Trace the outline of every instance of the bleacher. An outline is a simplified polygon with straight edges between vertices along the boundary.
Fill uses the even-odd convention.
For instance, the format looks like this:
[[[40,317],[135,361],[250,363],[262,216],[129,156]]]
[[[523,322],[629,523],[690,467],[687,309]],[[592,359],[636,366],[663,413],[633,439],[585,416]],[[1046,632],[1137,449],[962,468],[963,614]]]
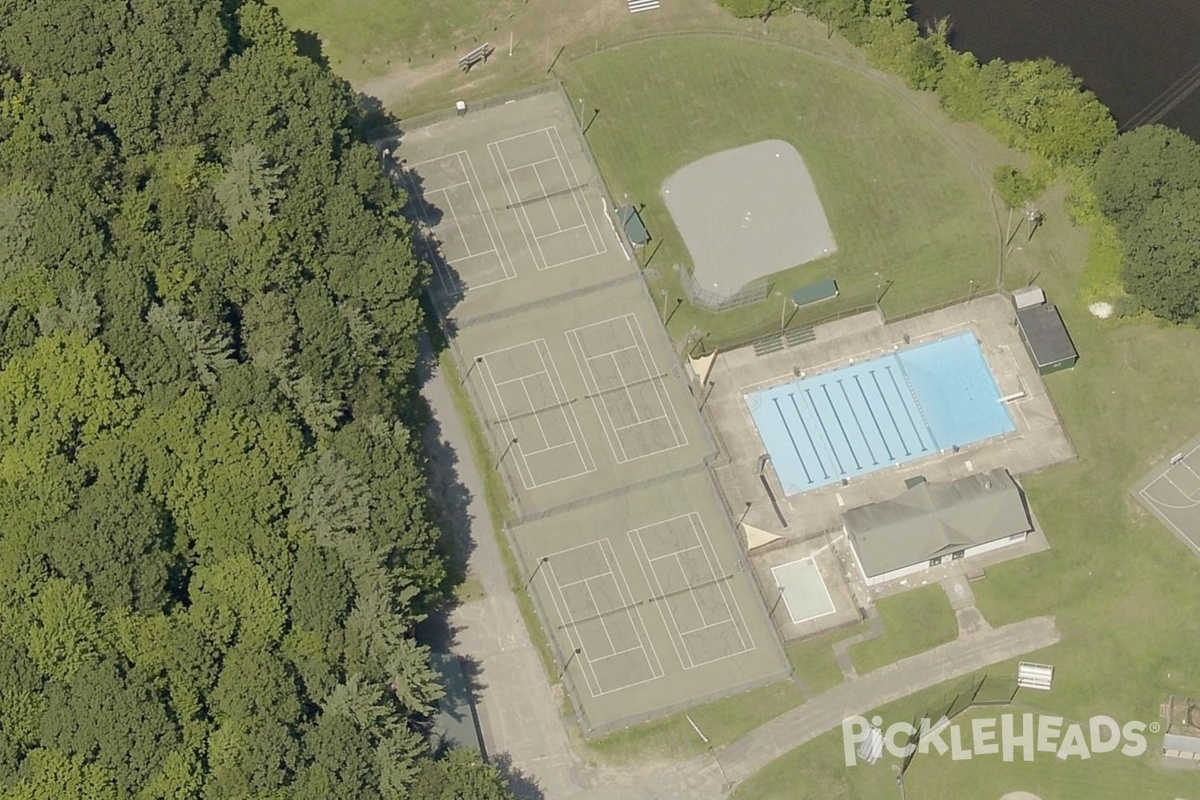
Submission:
[[[480,63],[486,62],[495,49],[490,43],[485,43],[458,59],[459,67],[465,72],[469,72],[476,65]]]

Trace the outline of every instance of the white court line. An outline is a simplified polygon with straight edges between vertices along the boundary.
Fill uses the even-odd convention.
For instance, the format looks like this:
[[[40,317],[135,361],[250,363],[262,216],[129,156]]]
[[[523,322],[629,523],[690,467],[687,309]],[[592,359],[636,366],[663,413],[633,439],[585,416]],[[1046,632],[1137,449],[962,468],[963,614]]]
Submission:
[[[1189,506],[1180,506],[1176,508],[1186,508],[1193,507],[1199,504],[1195,501],[1194,494],[1186,492],[1177,484],[1172,479],[1168,473],[1160,477],[1170,483],[1181,496],[1191,501]]]
[[[488,145],[494,161],[498,156],[497,169],[503,169],[506,176],[504,180],[506,193],[509,197],[514,213],[519,212],[521,217],[525,218],[525,227],[521,230],[529,245],[529,236],[525,234],[526,228],[533,237],[532,247],[536,247],[543,266],[537,269],[550,268],[541,247],[540,242],[529,217],[525,203],[519,192],[513,179],[513,170],[509,168],[502,151],[497,144],[495,151],[491,151],[492,144]],[[508,191],[509,182],[514,187],[511,195]]]
[[[495,384],[497,387],[519,382],[523,383],[526,379],[543,375],[549,377],[549,373],[543,370],[538,372],[530,373],[514,378],[506,379],[502,381],[497,381]]]
[[[551,145],[559,159],[568,186],[579,186],[579,181],[556,126],[551,126],[548,135],[551,140]],[[581,203],[579,198],[573,191],[572,195],[582,218],[585,210],[592,224],[588,231],[595,255],[607,253],[607,245],[590,206],[585,201]],[[554,146],[557,139],[557,147]],[[569,169],[570,175],[566,175]]]
[[[487,213],[493,222],[490,227],[483,215],[486,203],[481,204],[475,185],[471,180],[473,174],[476,183],[480,182],[469,154],[465,150],[452,153],[406,166],[404,171],[405,179],[420,216],[428,230],[435,232],[444,222],[435,227],[431,221],[427,205],[412,176],[419,174],[418,168],[423,165],[455,158],[464,181],[440,187],[424,189],[424,197],[440,191],[443,195],[445,203],[449,207],[451,219],[468,254],[465,258],[452,261],[444,258],[440,259],[451,265],[479,256],[495,253],[504,277],[493,280],[474,283],[469,288],[481,288],[499,283],[516,277],[515,268],[503,242],[505,253],[501,256],[492,227],[499,233],[499,228],[489,206]],[[492,245],[492,250],[472,253],[447,191],[466,184],[470,189],[482,223]],[[462,295],[465,289],[443,266],[436,269],[444,292],[453,295]],[[478,191],[482,194],[482,183]]]
[[[567,228],[563,228],[557,231],[548,234],[536,236],[538,240],[549,238],[563,233],[567,233],[582,228],[586,228],[586,223]]]
[[[464,157],[467,163],[463,166],[464,174],[469,167],[470,174],[474,176],[475,185],[468,178],[467,183],[471,190],[477,209],[482,217],[485,208],[488,217],[493,224],[489,229],[485,219],[484,225],[488,230],[489,235],[498,258],[500,257],[496,239],[500,239],[499,244],[504,250],[504,257],[500,259],[502,271],[508,279],[515,278],[517,273],[497,222],[491,207],[486,201],[486,195],[482,204],[479,196],[484,195],[483,186],[479,179],[469,153],[465,151],[459,151],[460,165]],[[495,228],[496,236],[493,236],[491,228]],[[479,191],[477,194],[475,184],[478,184]]]
[[[590,694],[594,697],[598,696],[601,688],[594,670],[594,662],[590,657],[574,622],[573,617],[565,613],[563,609],[566,605],[565,595],[560,596],[554,589],[559,584],[547,557],[543,564],[546,568],[546,573],[543,577],[547,587],[547,593],[550,597],[567,638],[572,653],[578,651],[583,657],[579,666]],[[566,665],[570,664],[569,656]]]
[[[508,171],[507,166],[502,166],[503,156],[499,149],[498,141],[487,144],[488,151],[509,203],[509,209],[512,213],[526,245],[527,249],[536,269],[541,270],[542,266],[538,262],[533,249],[537,244],[536,238],[531,242],[529,237],[532,232],[527,232],[526,227],[521,225],[519,210],[522,206],[518,206],[518,199],[513,196],[514,186],[511,192],[508,186],[512,176]]]
[[[829,611],[818,614],[802,619],[797,619],[788,601],[786,591],[783,591],[783,600],[793,624],[797,624],[819,618],[836,612],[836,605],[822,576],[814,558],[812,556],[772,567],[771,571],[777,587],[783,590],[783,585],[780,581],[777,570],[784,569],[806,561],[811,563],[817,574],[822,587],[825,592]]]
[[[557,159],[568,187],[580,186],[579,181],[556,125],[493,141],[488,144],[488,149],[498,172],[502,172],[502,182],[511,206],[515,205],[522,199],[518,196],[514,197],[515,186],[511,173],[528,165],[517,166],[510,169],[501,148],[503,143],[538,134],[544,134],[555,156],[533,163],[542,163]],[[571,196],[587,229],[592,252],[570,259],[554,263],[548,262],[540,246],[539,236],[534,229],[523,204],[519,208],[528,228],[528,235],[523,227],[522,232],[528,246],[530,234],[534,237],[533,245],[537,247],[542,264],[538,270],[556,268],[606,253],[608,249],[590,205],[579,197],[580,192],[572,191]],[[513,192],[508,191],[510,181],[513,186]],[[553,206],[548,202],[556,219]],[[512,213],[517,214],[515,207]]]
[[[540,419],[540,415],[536,413],[530,414],[537,426],[543,442],[543,450],[550,449],[550,443]],[[525,378],[521,378],[521,386],[529,405],[530,410],[536,408],[533,402]],[[528,455],[527,451],[522,448],[522,453]],[[519,443],[515,446],[521,447]]]
[[[542,180],[537,166],[533,165],[534,176],[538,180],[541,196],[547,199],[547,206],[550,211],[555,224],[558,229],[555,233],[563,232],[562,224],[558,219],[557,214],[554,209],[553,203],[549,202],[548,192]],[[555,160],[558,158],[555,155]]]
[[[482,382],[494,414],[500,428],[505,433],[504,440],[507,443],[517,439],[515,427],[504,403],[487,361],[488,356],[493,354],[480,355],[480,371],[485,378]],[[524,487],[530,490],[533,479],[519,446],[505,447],[506,454],[510,449],[516,450],[511,455],[518,474]],[[493,386],[497,387],[493,395]]]
[[[694,511],[627,532],[636,555],[640,547],[639,565],[649,585],[656,587],[658,596],[662,598],[658,604],[660,616],[668,630],[674,629],[676,636],[669,637],[685,670],[733,657],[756,648],[752,639],[747,643],[748,630],[740,605],[719,576],[719,570],[715,568],[710,554],[712,543],[700,517]],[[711,582],[705,581],[705,585],[717,588],[728,613],[728,619],[709,624],[701,612],[694,587],[689,584],[688,589],[706,628],[732,623],[743,649],[701,662],[696,661],[684,636],[699,629],[683,631],[668,601],[655,561],[674,556],[685,580],[689,580],[678,555],[698,548],[703,552],[711,575]],[[667,525],[681,519],[687,519],[698,545],[686,547],[665,556],[649,557],[644,538],[644,532],[651,528]],[[680,647],[687,653],[686,661]],[[666,619],[669,612],[670,622]],[[664,614],[663,605],[667,607]]]
[[[580,458],[583,473],[575,473],[556,480],[547,482],[539,485],[543,486],[581,474],[590,473],[596,470],[596,465],[586,441],[573,407],[565,405],[565,387],[544,339],[538,339],[542,346],[538,351],[544,370],[549,374],[549,368],[553,367],[555,377],[550,379],[551,388],[554,393],[555,405],[561,413],[576,446],[576,450]],[[558,388],[563,386],[563,395],[559,394]],[[545,358],[542,357],[542,349],[545,349]],[[549,358],[550,364],[546,365],[546,358]],[[569,411],[571,420],[566,419]],[[574,428],[570,427],[573,420]]]
[[[545,580],[557,613],[572,649],[579,648],[587,667],[580,666],[593,698],[658,679],[665,674],[638,608],[632,603],[632,595],[607,537],[596,541],[552,553],[543,557],[548,574]],[[610,644],[611,653],[593,658],[586,650],[574,616],[563,612],[564,607],[569,613],[563,588],[583,582],[587,588],[596,615],[610,613],[616,609],[604,611],[599,608],[587,582],[611,576],[618,595],[618,608],[624,611],[640,645],[617,652],[602,616],[598,616]],[[606,659],[635,651],[641,650],[651,677],[607,690],[603,689],[595,672],[595,664]],[[608,568],[607,572],[598,573],[567,584],[560,583],[553,571],[553,560],[566,553],[597,546]],[[559,597],[563,601],[560,608]]]
[[[521,418],[532,417],[542,434],[545,447],[535,451],[524,450],[519,440],[510,449],[525,490],[535,489],[595,471],[596,465],[574,411],[565,402],[565,388],[544,339],[539,338],[486,353],[479,357],[484,386],[496,420],[504,433],[506,443],[518,438],[514,419],[503,400],[498,387],[519,380],[530,404],[529,411],[522,413]],[[548,481],[538,482],[533,475],[527,456],[568,445],[574,445],[583,470]],[[517,378],[497,381],[488,360],[502,353],[531,345],[538,356],[542,369]],[[540,414],[549,411],[559,411],[572,441],[551,447],[541,423]],[[549,405],[540,409],[534,408],[524,380],[546,374],[553,398]]]
[[[1148,495],[1146,491],[1153,482],[1144,489],[1140,490],[1140,494],[1146,503],[1159,509],[1158,518],[1165,523],[1191,548],[1200,554],[1200,544],[1195,541],[1190,537],[1181,529],[1175,523],[1168,514],[1162,512],[1162,509],[1172,507],[1160,503]]]
[[[638,352],[647,376],[656,376],[656,366],[638,319],[634,314],[624,314],[570,330],[565,334],[597,414],[601,419],[602,427],[616,461],[623,464],[688,445],[687,437],[662,377],[650,377],[649,381],[660,405],[661,416],[644,419],[633,398],[630,383],[626,381],[615,358],[616,353],[634,350]],[[643,425],[665,419],[675,445],[631,457],[618,433],[634,425],[618,426],[602,393],[592,361],[611,356],[622,385],[603,389],[604,394],[623,390],[637,418],[635,425]],[[589,356],[583,345],[581,331],[603,325],[609,325],[619,320],[623,321],[633,343],[599,355]]]
[[[665,674],[663,670],[652,640],[647,630],[639,608],[633,602],[633,596],[612,548],[611,542],[607,537],[599,541],[600,549],[614,581],[620,602],[629,618],[650,672],[651,677],[609,690],[609,692],[642,684],[661,677]],[[632,619],[636,616],[637,620],[636,625]]]

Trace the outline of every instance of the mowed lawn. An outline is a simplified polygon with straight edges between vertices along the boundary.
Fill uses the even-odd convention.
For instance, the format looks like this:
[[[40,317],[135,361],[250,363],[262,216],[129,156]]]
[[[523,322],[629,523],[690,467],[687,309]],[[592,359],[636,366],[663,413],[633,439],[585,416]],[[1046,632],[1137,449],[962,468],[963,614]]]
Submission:
[[[471,49],[476,40],[484,42],[518,5],[518,0],[405,0],[356,0],[350,3],[331,0],[270,0],[290,28],[319,35],[323,52],[336,73],[353,82],[376,77],[404,67],[419,67],[437,60],[452,60]]]
[[[849,655],[857,673],[863,674],[954,640],[958,633],[957,619],[941,586],[933,584],[881,599],[875,605],[885,628],[882,636],[850,646]]]
[[[1200,638],[1194,634],[1196,609],[1200,609],[1200,561],[1129,497],[1129,488],[1143,473],[1200,429],[1200,331],[1149,320],[1097,320],[1086,311],[1084,294],[1087,241],[1052,197],[1042,204],[1048,211],[1047,226],[1013,258],[1005,274],[1015,286],[1034,276],[1062,312],[1082,359],[1074,370],[1050,376],[1046,381],[1080,457],[1078,462],[1022,478],[1032,509],[1046,531],[1052,549],[1044,553],[987,568],[987,579],[972,585],[979,609],[994,626],[1042,614],[1054,614],[1064,639],[1059,645],[1025,657],[1057,667],[1053,691],[1019,693],[1020,712],[1035,710],[1081,722],[1100,714],[1124,721],[1160,722],[1157,709],[1170,693],[1200,695]],[[997,798],[1006,791],[1026,790],[1049,800],[1124,800],[1131,797],[1200,798],[1200,773],[1162,767],[1156,753],[1162,734],[1147,736],[1151,753],[1139,758],[1104,754],[1083,762],[1038,754],[1033,762],[1006,763],[994,756],[958,762],[946,758],[926,759],[915,765],[907,780],[909,797]],[[888,777],[878,769],[842,767],[838,731],[796,750],[768,766],[741,787],[735,797],[753,800],[790,797],[853,798],[882,796]],[[922,707],[919,696],[894,705],[901,719]],[[1011,678],[1013,663],[995,666],[996,674]]]
[[[811,173],[839,248],[835,255],[777,274],[775,288],[784,292],[820,278],[836,278],[842,297],[818,307],[820,315],[874,301],[880,273],[890,283],[882,304],[889,316],[968,294],[969,288],[996,284],[997,228],[985,186],[895,86],[785,47],[738,39],[705,36],[640,43],[580,58],[559,69],[573,99],[583,98],[586,109],[598,109],[587,134],[614,201],[645,204],[644,219],[653,236],[651,270],[661,277],[650,281],[656,298],[662,287],[681,297],[674,263],[690,267],[691,259],[660,197],[661,182],[683,166],[722,150],[766,139],[783,139],[797,148]],[[760,304],[716,316],[683,306],[670,322],[676,337],[696,324],[715,345],[778,327],[783,298],[772,298]]]

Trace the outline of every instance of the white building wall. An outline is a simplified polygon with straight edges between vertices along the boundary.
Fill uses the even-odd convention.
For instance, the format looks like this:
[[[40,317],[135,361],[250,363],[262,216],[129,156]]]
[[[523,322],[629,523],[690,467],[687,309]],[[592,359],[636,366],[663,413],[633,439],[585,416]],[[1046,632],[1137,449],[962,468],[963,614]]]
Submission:
[[[855,560],[868,586],[874,586],[891,581],[924,572],[930,568],[928,561],[922,562],[880,574],[876,576],[867,576],[859,560],[851,539],[847,537],[851,544],[851,550],[854,554]],[[968,548],[964,551],[964,558],[969,558],[973,556],[993,551],[1012,544],[1018,544],[1024,542],[1028,534],[1023,534],[1017,539],[1003,538]],[[949,555],[943,557],[942,564],[950,563],[951,559]]]

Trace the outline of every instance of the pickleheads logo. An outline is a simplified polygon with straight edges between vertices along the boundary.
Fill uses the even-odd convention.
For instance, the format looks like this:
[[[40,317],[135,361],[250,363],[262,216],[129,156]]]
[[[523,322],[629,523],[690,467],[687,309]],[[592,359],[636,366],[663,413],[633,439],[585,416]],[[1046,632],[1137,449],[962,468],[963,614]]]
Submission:
[[[1144,754],[1147,748],[1145,732],[1158,733],[1159,723],[1126,722],[1123,726],[1109,716],[1094,716],[1086,723],[1066,722],[1062,717],[1027,714],[1005,714],[994,717],[976,717],[962,723],[952,723],[945,717],[935,721],[925,718],[917,725],[907,722],[896,722],[883,729],[881,717],[866,718],[855,716],[844,719],[842,725],[845,764],[852,767],[861,759],[874,763],[884,749],[897,758],[904,758],[912,754],[949,754],[953,760],[967,760],[984,756],[1001,756],[1005,762],[1013,762],[1019,753],[1023,761],[1033,761],[1036,753],[1050,754],[1062,759],[1070,758],[1089,759],[1092,755],[1120,750],[1123,755],[1135,757]]]

